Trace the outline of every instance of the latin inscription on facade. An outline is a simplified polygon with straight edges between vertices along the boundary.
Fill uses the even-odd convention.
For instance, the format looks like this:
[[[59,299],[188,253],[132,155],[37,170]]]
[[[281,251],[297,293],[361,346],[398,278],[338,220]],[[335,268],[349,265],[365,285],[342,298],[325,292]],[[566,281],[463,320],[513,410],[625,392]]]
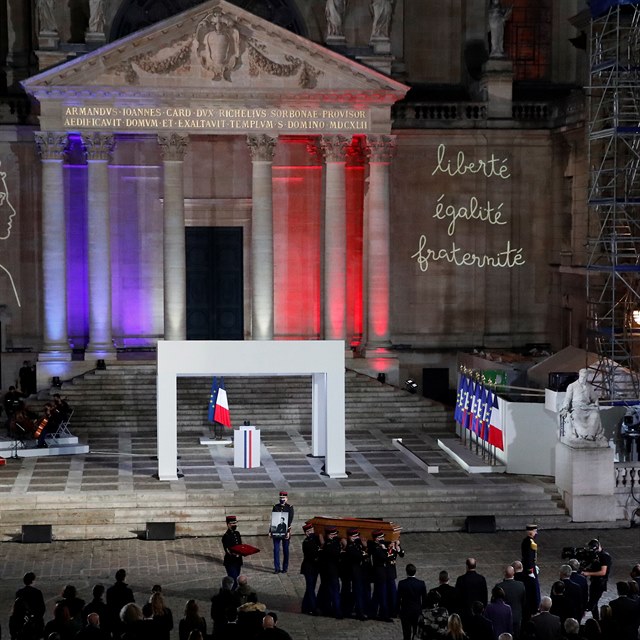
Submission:
[[[244,108],[232,106],[159,107],[147,106],[68,106],[64,107],[63,118],[64,127],[69,130],[116,130],[120,131],[177,130],[208,132],[272,131],[276,133],[299,132],[365,132],[370,130],[369,112],[365,110],[343,108],[290,108],[284,107]]]
[[[442,193],[437,199],[432,219],[445,222],[447,237],[451,239],[450,246],[443,248],[434,248],[430,246],[428,237],[424,234],[420,236],[417,250],[412,256],[422,271],[426,273],[431,263],[443,262],[461,266],[512,268],[525,264],[522,247],[512,247],[510,239],[497,252],[480,254],[466,251],[455,242],[458,229],[467,221],[479,222],[488,227],[498,227],[509,224],[505,218],[504,203],[490,200],[482,200],[473,194],[462,199]],[[443,174],[453,177],[478,174],[486,179],[509,180],[511,176],[506,158],[500,158],[492,153],[489,158],[483,159],[469,160],[462,151],[452,154],[448,153],[446,145],[442,144],[438,147],[436,165],[431,175]]]

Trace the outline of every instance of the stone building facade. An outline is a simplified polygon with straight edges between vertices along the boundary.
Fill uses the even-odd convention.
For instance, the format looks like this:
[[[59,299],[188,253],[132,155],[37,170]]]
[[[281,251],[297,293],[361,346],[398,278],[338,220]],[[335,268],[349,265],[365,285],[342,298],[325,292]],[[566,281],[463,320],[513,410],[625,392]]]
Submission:
[[[584,242],[586,235],[585,85],[587,66],[584,42],[590,16],[583,0],[516,0],[504,25],[504,56],[491,56],[486,0],[268,0],[146,2],[142,0],[53,3],[53,20],[44,24],[43,2],[5,2],[4,85],[0,90],[0,214],[8,220],[0,247],[0,323],[3,350],[31,349],[42,364],[115,357],[118,349],[152,348],[159,339],[344,339],[352,354],[365,356],[368,370],[411,372],[414,366],[451,366],[457,350],[476,346],[517,349],[533,344],[584,346]]]

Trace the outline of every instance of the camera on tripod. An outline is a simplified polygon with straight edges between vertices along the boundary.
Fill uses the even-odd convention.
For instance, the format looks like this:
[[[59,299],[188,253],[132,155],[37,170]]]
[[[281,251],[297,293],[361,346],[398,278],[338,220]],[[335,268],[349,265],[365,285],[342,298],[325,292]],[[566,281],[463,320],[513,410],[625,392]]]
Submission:
[[[588,570],[598,559],[598,547],[593,545],[585,547],[563,547],[561,557],[563,560],[575,559],[579,562],[581,571]]]

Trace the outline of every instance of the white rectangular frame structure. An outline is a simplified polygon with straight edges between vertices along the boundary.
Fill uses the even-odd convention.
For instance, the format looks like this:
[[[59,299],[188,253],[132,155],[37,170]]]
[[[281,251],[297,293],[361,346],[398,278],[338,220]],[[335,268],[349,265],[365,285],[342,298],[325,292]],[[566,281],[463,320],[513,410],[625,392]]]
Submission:
[[[332,478],[346,478],[345,463],[345,367],[344,363],[345,343],[341,341],[159,341],[157,345],[157,426],[158,476],[161,481],[177,480],[177,377],[216,376],[253,376],[312,375],[312,455],[325,458],[325,473]]]

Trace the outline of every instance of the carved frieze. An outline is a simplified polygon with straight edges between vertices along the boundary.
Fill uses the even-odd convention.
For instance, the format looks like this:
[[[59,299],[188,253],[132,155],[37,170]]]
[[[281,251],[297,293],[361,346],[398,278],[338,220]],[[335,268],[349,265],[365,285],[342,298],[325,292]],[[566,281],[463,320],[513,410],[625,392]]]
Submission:
[[[318,77],[322,72],[313,68],[306,62],[300,59],[290,55],[285,55],[286,63],[279,63],[269,58],[266,54],[266,46],[253,39],[248,43],[249,57],[249,74],[252,76],[259,76],[261,72],[278,77],[291,77],[299,73],[298,84],[301,88],[310,89],[316,86]]]
[[[177,71],[188,72],[192,67],[194,56],[200,66],[209,72],[213,81],[232,81],[232,74],[242,66],[244,53],[248,51],[249,65],[249,76],[256,77],[263,74],[279,77],[297,77],[297,85],[304,89],[312,89],[316,87],[318,79],[322,72],[303,60],[292,55],[284,55],[284,61],[278,62],[268,55],[266,45],[253,38],[248,40],[240,31],[239,24],[230,16],[224,15],[219,6],[198,23],[194,36],[186,36],[172,42],[169,46],[133,57],[117,65],[114,70],[116,74],[122,75],[127,83],[133,85],[138,84],[140,80],[137,68],[147,73],[162,75],[168,75]]]

